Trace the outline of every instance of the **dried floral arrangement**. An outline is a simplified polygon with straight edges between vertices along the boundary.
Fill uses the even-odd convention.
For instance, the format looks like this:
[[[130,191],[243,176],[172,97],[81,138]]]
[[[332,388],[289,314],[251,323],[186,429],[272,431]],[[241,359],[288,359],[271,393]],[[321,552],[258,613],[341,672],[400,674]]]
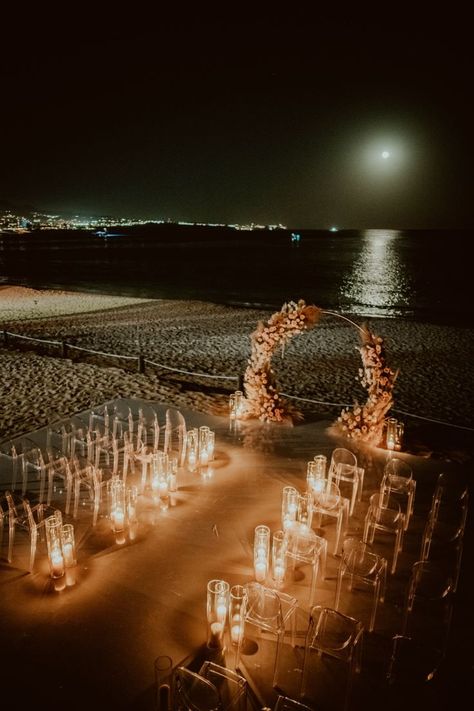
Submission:
[[[285,304],[279,312],[274,313],[266,323],[260,322],[251,337],[251,355],[244,375],[245,403],[245,417],[256,417],[264,422],[279,422],[302,419],[301,413],[295,408],[283,400],[279,394],[275,375],[271,365],[272,357],[277,349],[281,348],[283,353],[286,342],[295,336],[314,327],[320,318],[321,310],[313,305],[307,305],[304,300],[300,300],[296,303],[292,301]]]
[[[398,372],[391,369],[386,363],[385,350],[382,337],[375,335],[365,326],[360,329],[362,344],[359,348],[361,354],[363,366],[356,378],[367,391],[368,395],[366,403],[361,406],[357,401],[352,408],[343,408],[335,424],[337,428],[344,436],[374,445],[379,444],[382,439],[386,413],[390,410],[393,404],[393,388]]]

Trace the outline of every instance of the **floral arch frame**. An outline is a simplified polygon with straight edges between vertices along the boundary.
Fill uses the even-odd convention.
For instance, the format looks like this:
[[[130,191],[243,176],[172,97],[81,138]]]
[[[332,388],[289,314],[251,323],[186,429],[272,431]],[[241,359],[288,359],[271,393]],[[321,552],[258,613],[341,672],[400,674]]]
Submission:
[[[359,349],[363,363],[356,378],[367,391],[367,400],[363,405],[355,401],[353,406],[343,408],[335,423],[336,430],[348,438],[376,445],[382,438],[385,418],[393,403],[393,388],[397,373],[386,364],[385,348],[381,337],[373,333],[365,326],[360,326],[343,315],[323,310],[313,305],[307,305],[303,299],[296,302],[285,303],[280,311],[273,314],[266,323],[259,322],[251,337],[251,353],[244,376],[245,401],[244,406],[244,416],[257,418],[264,422],[293,422],[303,419],[302,413],[280,396],[271,358],[278,348],[284,349],[287,342],[295,336],[314,327],[324,313],[345,319],[359,330],[361,341]]]

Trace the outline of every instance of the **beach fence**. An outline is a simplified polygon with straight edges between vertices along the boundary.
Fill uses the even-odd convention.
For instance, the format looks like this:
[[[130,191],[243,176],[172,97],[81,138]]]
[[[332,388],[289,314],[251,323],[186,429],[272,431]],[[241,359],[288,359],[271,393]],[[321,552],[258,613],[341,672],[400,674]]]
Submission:
[[[244,391],[244,381],[243,374],[229,375],[212,374],[176,368],[147,359],[143,354],[132,356],[94,350],[75,345],[62,340],[38,338],[2,330],[4,347],[20,350],[29,350],[33,348],[36,352],[54,357],[67,358],[71,360],[95,360],[96,364],[104,366],[104,362],[110,362],[122,369],[143,374],[150,368],[172,376],[176,375],[180,381],[198,383],[201,389],[224,392],[239,390]],[[393,408],[394,413],[419,420],[474,433],[474,428],[445,421]],[[284,397],[298,402],[300,406],[315,405],[333,408],[350,407],[351,403],[337,402],[330,402],[323,400],[301,397],[282,392]]]
[[[130,372],[137,372],[143,374],[149,369],[160,371],[171,376],[175,374],[180,380],[203,381],[209,385],[214,383],[213,389],[220,388],[227,385],[229,390],[243,389],[243,375],[226,375],[212,374],[186,370],[159,363],[148,359],[142,354],[131,356],[96,350],[76,345],[63,340],[40,338],[12,332],[7,330],[2,330],[4,347],[20,350],[33,350],[39,354],[68,359],[73,361],[80,360],[92,361],[99,365],[110,364]]]

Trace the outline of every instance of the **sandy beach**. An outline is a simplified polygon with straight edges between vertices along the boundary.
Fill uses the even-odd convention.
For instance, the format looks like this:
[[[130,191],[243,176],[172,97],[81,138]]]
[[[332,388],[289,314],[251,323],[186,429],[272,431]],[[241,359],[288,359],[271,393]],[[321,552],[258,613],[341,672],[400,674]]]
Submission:
[[[193,301],[151,300],[71,292],[41,291],[12,286],[0,288],[0,327],[11,332],[63,341],[85,348],[129,356],[142,355],[156,363],[194,372],[237,377],[243,375],[250,352],[250,336],[259,320],[267,320],[272,312]],[[0,349],[1,384],[0,440],[20,435],[54,420],[119,396],[153,399],[211,414],[224,414],[229,393],[236,389],[236,381],[187,376],[149,367],[144,374],[132,372],[133,362],[90,357],[71,350],[74,359],[56,357],[58,349],[50,348],[49,355],[32,351],[28,342],[10,339],[9,349]],[[411,413],[427,420],[397,415],[415,435],[413,441],[429,455],[436,445],[451,457],[461,457],[472,436],[468,429],[474,421],[474,375],[469,366],[474,350],[474,329],[438,325],[398,319],[366,319],[353,317],[358,324],[367,322],[370,328],[384,338],[390,366],[399,370],[395,391],[395,410]],[[283,392],[320,403],[297,402],[307,418],[334,419],[339,413],[340,407],[322,403],[345,404],[364,399],[364,392],[355,380],[360,363],[357,329],[334,316],[324,316],[316,328],[292,341],[283,356],[275,355],[274,366]],[[430,423],[431,419],[460,426],[456,428]]]

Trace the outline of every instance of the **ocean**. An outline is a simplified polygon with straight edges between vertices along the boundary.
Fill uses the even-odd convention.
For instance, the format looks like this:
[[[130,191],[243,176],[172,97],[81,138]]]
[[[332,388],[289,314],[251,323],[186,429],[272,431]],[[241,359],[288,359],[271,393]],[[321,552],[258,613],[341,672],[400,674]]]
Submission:
[[[474,231],[448,230],[405,231],[377,229],[361,231],[298,231],[299,241],[292,240],[290,230],[237,231],[226,228],[189,228],[164,225],[117,231],[106,237],[79,231],[41,231],[22,234],[0,234],[0,284],[19,284],[32,287],[73,290],[154,298],[193,299],[238,305],[278,309],[285,301],[302,299],[326,309],[367,317],[405,317],[432,322],[472,325],[470,248],[474,239]]]

